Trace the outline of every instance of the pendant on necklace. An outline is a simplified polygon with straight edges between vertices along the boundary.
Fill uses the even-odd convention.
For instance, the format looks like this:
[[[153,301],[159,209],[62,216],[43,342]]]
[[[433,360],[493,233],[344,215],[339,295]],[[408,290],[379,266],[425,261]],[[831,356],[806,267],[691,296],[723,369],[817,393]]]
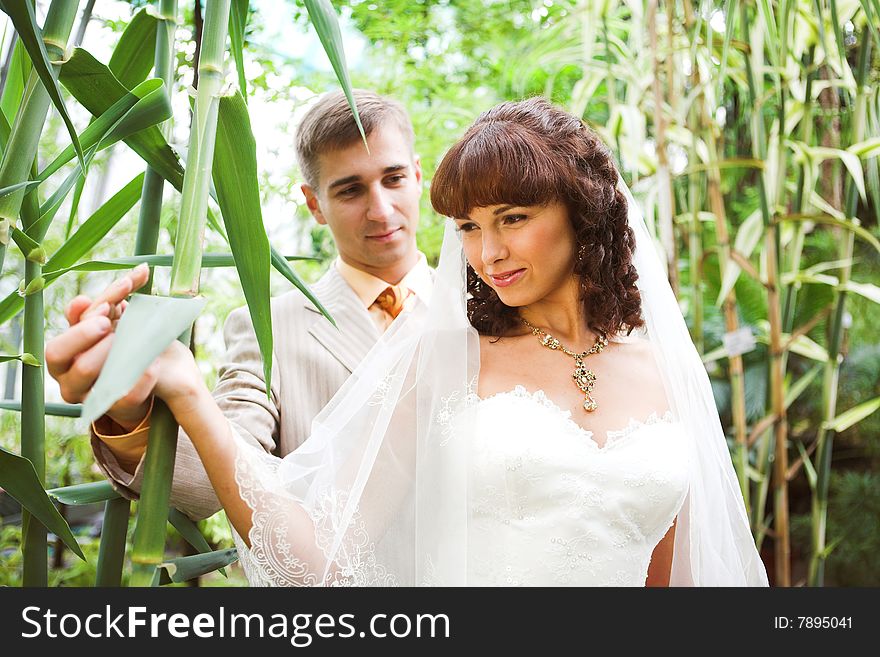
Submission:
[[[598,408],[598,404],[593,398],[591,394],[597,378],[593,371],[585,367],[581,357],[575,357],[576,368],[572,376],[577,386],[585,395],[585,401],[583,405],[584,410],[588,412],[593,412]]]

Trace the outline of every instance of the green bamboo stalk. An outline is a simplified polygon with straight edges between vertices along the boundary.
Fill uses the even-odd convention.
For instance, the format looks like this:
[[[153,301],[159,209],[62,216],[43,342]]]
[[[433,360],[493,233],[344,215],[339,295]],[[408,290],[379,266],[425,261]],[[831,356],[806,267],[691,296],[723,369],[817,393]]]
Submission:
[[[702,173],[694,172],[688,178],[688,203],[691,218],[689,236],[690,276],[692,300],[692,333],[695,346],[700,354],[704,353],[704,339],[703,320],[704,316],[702,286],[702,264],[703,260],[702,237],[702,226],[699,217],[699,213],[702,203],[700,191]],[[696,141],[697,137],[696,120],[696,108],[693,104],[690,112],[692,119],[692,141],[689,156],[691,162],[696,162]]]
[[[776,535],[774,540],[776,586],[790,587],[790,549],[787,465],[787,430],[784,394],[783,355],[780,305],[778,297],[778,230],[769,206],[764,176],[761,171],[758,177],[758,189],[762,217],[765,228],[765,251],[767,266],[768,319],[770,326],[770,364],[771,404],[774,417],[774,459],[773,463],[774,483],[774,527]],[[762,160],[766,159],[763,125],[752,66],[751,57],[745,57],[749,102],[754,114],[752,137],[752,151],[755,158]],[[749,26],[747,10],[744,1],[740,6],[740,22],[744,40],[749,41]]]
[[[158,242],[164,183],[164,178],[149,166],[146,171],[141,200],[134,255],[146,255],[155,254]],[[177,22],[177,0],[160,0],[157,25],[155,61],[155,75],[162,79],[170,96],[173,79],[174,37]],[[150,268],[150,278],[142,289],[142,293],[149,293],[152,289],[153,268]],[[171,122],[167,121],[161,127],[164,136],[169,139],[171,130]]]
[[[804,110],[800,125],[800,139],[804,144],[809,144],[812,138],[813,128],[813,115],[812,86],[815,75],[813,68],[813,63],[815,55],[815,45],[808,50],[803,63],[807,74],[805,85]],[[795,230],[795,234],[789,253],[789,271],[792,275],[799,273],[805,238],[805,227],[803,222],[798,222]],[[783,330],[789,334],[793,329],[798,288],[796,284],[792,283],[786,286],[785,292],[783,316]],[[798,172],[798,178],[792,205],[792,214],[802,214],[808,204],[804,200],[810,195],[805,188],[807,178],[805,170],[809,163],[804,161]]]
[[[202,46],[199,64],[199,81],[194,110],[182,196],[180,219],[175,247],[175,257],[171,275],[171,296],[192,297],[198,294],[201,265],[202,246],[205,228],[220,94],[223,82],[223,66],[230,4],[230,0],[217,0],[206,6]]]
[[[817,479],[811,505],[813,528],[813,543],[808,578],[810,586],[822,586],[824,582],[828,498],[834,430],[827,427],[836,415],[839,371],[841,362],[840,351],[844,333],[843,320],[847,295],[845,287],[851,276],[854,235],[852,231],[846,231],[842,241],[839,259],[847,260],[848,264],[841,270],[835,297],[834,317],[823,381],[823,421],[817,432],[816,465]],[[866,86],[868,65],[870,60],[871,42],[869,33],[870,25],[865,25],[860,38],[861,48],[856,76],[857,92],[851,127],[851,142],[856,143],[865,139],[866,109],[868,90]],[[848,187],[844,211],[847,218],[854,222],[858,205],[858,192],[852,180],[848,180]]]
[[[153,410],[145,466],[145,478],[142,490],[142,501],[138,509],[138,521],[133,539],[132,568],[132,585],[144,585],[149,577],[151,582],[155,565],[164,559],[165,520],[161,517],[166,514],[170,496],[171,474],[174,468],[178,427],[167,407],[161,400],[155,400]],[[151,167],[146,168],[135,246],[134,255],[155,254],[158,242],[165,179]],[[178,13],[177,0],[159,0],[159,5],[154,62],[156,75],[163,80],[170,94],[173,81],[174,39]],[[143,294],[152,292],[154,270],[151,266],[149,279],[142,289]],[[165,137],[169,138],[171,122],[167,121],[161,128]]]
[[[32,462],[41,482],[45,486],[46,463],[45,458],[45,405],[43,367],[23,367],[22,375],[21,454]],[[23,586],[48,586],[47,544],[47,532],[45,526],[33,519],[26,520],[27,512],[23,510],[22,517],[24,532],[22,539],[23,565]],[[40,363],[44,363],[44,320],[42,291],[25,297],[23,349],[34,356]],[[40,279],[42,267],[39,263],[27,261],[25,265],[25,285]]]
[[[0,187],[27,181],[34,162],[39,141],[51,101],[36,72],[32,69],[0,166]],[[22,371],[21,453],[32,462],[41,481],[45,486],[45,397],[43,367],[26,367]],[[23,585],[28,586],[46,586],[48,582],[47,533],[44,526],[23,512]],[[52,0],[43,29],[43,39],[51,60],[61,60],[76,15],[77,3],[63,0]],[[44,318],[43,295],[41,290],[27,296],[25,300],[23,349],[34,356],[40,363],[44,363]],[[0,268],[1,272],[10,228],[15,225],[25,194],[23,190],[0,198]],[[25,261],[25,286],[37,287],[42,276],[42,266],[37,262]],[[44,234],[29,234],[37,243],[42,241]]]
[[[123,498],[108,499],[105,504],[100,545],[96,571],[96,586],[103,587],[120,587],[125,554],[126,538],[130,512],[130,500]]]
[[[665,118],[663,112],[663,96],[660,83],[660,59],[656,21],[658,0],[649,0],[648,11],[649,38],[652,52],[652,67],[653,73],[652,84],[655,109],[654,113],[656,150],[658,162],[657,166],[658,194],[659,232],[666,258],[667,272],[670,284],[677,298],[679,286],[677,264],[677,252],[673,219],[675,213],[672,181],[666,151]]]
[[[0,189],[26,181],[35,157],[48,112],[51,100],[36,71],[32,69],[29,76],[0,166]],[[78,3],[67,0],[52,0],[43,29],[43,39],[51,61],[61,60],[76,16]],[[10,230],[16,223],[25,194],[24,189],[0,198],[0,274],[2,272]]]
[[[206,221],[220,93],[223,80],[223,64],[231,0],[217,0],[207,5],[199,67],[199,78],[182,193],[181,211],[171,275],[171,296],[192,297],[198,295],[204,233]],[[166,525],[177,442],[177,425],[166,405],[157,401],[153,410],[138,517],[132,553],[132,586],[151,586],[155,580],[156,566],[163,561]],[[189,344],[189,332],[180,338],[185,344]]]

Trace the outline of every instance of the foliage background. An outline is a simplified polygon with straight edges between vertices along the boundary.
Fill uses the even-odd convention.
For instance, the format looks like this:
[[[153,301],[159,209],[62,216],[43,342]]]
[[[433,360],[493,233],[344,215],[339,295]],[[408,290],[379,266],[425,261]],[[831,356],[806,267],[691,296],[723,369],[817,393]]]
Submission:
[[[563,106],[577,109],[610,143],[629,183],[656,181],[658,168],[649,35],[644,22],[647,3],[552,0],[485,0],[479,3],[450,0],[353,0],[334,3],[341,15],[354,86],[370,88],[402,100],[411,113],[427,182],[443,153],[480,112],[505,99],[544,94]],[[329,231],[311,221],[299,190],[292,144],[295,126],[313,98],[337,85],[301,6],[291,0],[252,2],[246,45],[249,109],[256,132],[264,217],[271,241],[284,253],[316,254],[320,262],[294,264],[306,281],[316,280],[335,254]],[[836,437],[832,470],[828,542],[837,544],[827,563],[826,584],[845,586],[880,584],[880,468],[880,414],[875,413]],[[714,117],[722,136],[719,148],[729,155],[748,152],[749,111],[743,107],[742,60],[735,51],[722,78],[714,55],[723,40],[725,24],[722,3],[704,2],[690,8],[705,23],[698,41],[686,27],[684,3],[672,3],[677,23],[669,40],[665,3],[656,19],[661,40],[673,45],[662,53],[665,62],[673,52],[678,66],[703,55],[707,75],[722,96]],[[678,215],[680,298],[690,325],[694,326],[695,295],[702,297],[704,354],[719,346],[726,326],[716,300],[722,279],[717,264],[707,260],[695,293],[692,285],[694,268],[688,249],[688,151],[687,135],[681,132],[668,148]],[[843,351],[838,408],[843,410],[880,395],[880,343],[876,335],[880,305],[852,294],[846,305],[852,320]],[[203,272],[202,290],[210,303],[196,325],[197,358],[210,385],[224,349],[220,330],[227,313],[245,302],[233,270],[214,269]],[[47,487],[98,479],[83,425],[65,418],[47,418]],[[143,165],[122,146],[99,153],[88,181],[79,215],[85,217]],[[134,10],[148,3],[103,0],[95,5],[84,43],[103,62]],[[58,555],[50,584],[87,585],[93,582],[99,514],[91,514],[74,524],[89,559],[88,565],[62,552]],[[46,291],[47,334],[52,336],[64,328],[63,306],[74,294],[98,292],[113,278],[108,274],[70,274]],[[723,169],[721,183],[728,220],[734,232],[758,207],[754,171]],[[794,581],[803,581],[810,544],[810,491],[803,475],[791,481]],[[768,406],[767,348],[761,345],[744,357],[747,420],[751,424],[761,419]],[[819,375],[788,411],[792,441],[807,442],[821,419],[822,382]],[[0,556],[0,584],[17,584],[18,532],[14,511],[1,509]],[[742,275],[735,286],[741,325],[757,327],[767,317],[766,296],[758,283]],[[693,89],[685,66],[665,89],[670,134],[694,123],[683,109]],[[187,4],[178,33],[177,83],[181,92],[192,82],[195,46],[192,3]],[[811,264],[837,260],[840,232],[820,229],[808,232],[803,259]],[[444,219],[435,215],[424,193],[419,245],[433,264],[438,257]],[[859,282],[880,284],[880,254],[858,239],[854,259]],[[129,254],[136,223],[122,221],[99,247],[102,258]],[[832,299],[828,286],[804,285],[798,303],[799,326]],[[724,368],[709,364],[720,413],[728,431],[732,422],[730,386]],[[179,197],[166,191],[159,252],[170,252]],[[40,148],[47,158],[67,144],[63,124],[53,112]],[[175,143],[184,145],[190,124],[184,92],[175,94]],[[18,415],[0,411],[0,446],[16,451]],[[22,275],[23,262],[10,252],[0,282],[0,294],[16,288]],[[221,513],[203,524],[217,546],[232,545],[225,522]],[[863,226],[878,236],[876,198],[858,207]],[[16,362],[0,370],[5,399],[16,397]],[[17,353],[19,340],[14,323],[0,338],[0,353]],[[610,70],[588,90],[586,57]],[[840,164],[823,169],[823,185],[834,184],[845,175]],[[586,48],[590,29],[606,34],[605,49]],[[714,226],[701,221],[704,250],[715,245]],[[205,584],[243,583],[234,568],[231,583],[215,575],[202,579]],[[823,319],[810,335],[822,345],[827,327]],[[880,72],[874,52],[869,84],[876,89]],[[208,234],[207,250],[227,250],[218,237]],[[80,127],[89,120],[84,111],[72,104],[74,119]],[[286,291],[288,284],[273,273],[274,291]],[[856,46],[856,28],[844,25],[850,46]],[[789,369],[805,373],[811,363],[796,360]],[[50,253],[64,236],[49,235]],[[799,2],[798,11],[810,11],[811,2]],[[48,378],[50,400],[59,398]],[[774,93],[769,78],[762,93]],[[714,47],[705,42],[712,32]]]

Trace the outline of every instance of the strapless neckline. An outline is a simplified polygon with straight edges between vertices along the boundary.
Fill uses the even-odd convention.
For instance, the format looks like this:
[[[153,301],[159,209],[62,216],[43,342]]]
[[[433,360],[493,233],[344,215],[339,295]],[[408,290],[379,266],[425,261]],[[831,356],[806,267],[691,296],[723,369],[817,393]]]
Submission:
[[[571,416],[571,411],[563,409],[540,389],[533,391],[518,383],[513,389],[499,392],[484,397],[474,394],[474,400],[481,405],[509,398],[522,399],[548,411],[559,418],[570,430],[584,437],[587,445],[599,452],[613,449],[627,442],[643,428],[659,424],[676,425],[676,421],[669,409],[661,415],[653,411],[645,420],[630,417],[626,426],[620,429],[609,430],[605,431],[605,442],[600,445],[595,439],[595,432],[581,426]]]

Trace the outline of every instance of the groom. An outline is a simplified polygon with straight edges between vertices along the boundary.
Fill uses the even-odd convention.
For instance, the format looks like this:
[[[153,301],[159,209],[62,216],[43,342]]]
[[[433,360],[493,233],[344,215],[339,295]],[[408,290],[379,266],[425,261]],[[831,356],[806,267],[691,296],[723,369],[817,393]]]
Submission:
[[[273,299],[274,364],[270,383],[264,380],[260,353],[246,306],[229,314],[224,329],[227,351],[213,395],[235,434],[277,456],[289,454],[309,436],[312,420],[337,391],[396,316],[412,299],[429,294],[434,274],[416,245],[422,177],[419,158],[414,155],[414,133],[408,116],[400,104],[371,92],[356,90],[355,98],[369,148],[365,148],[344,95],[340,92],[326,94],[307,112],[296,134],[297,157],[305,182],[301,187],[314,220],[329,227],[340,257],[311,289],[336,322],[336,328],[296,289]],[[152,402],[152,386],[146,374],[140,383],[92,426],[92,448],[99,466],[125,497],[134,498],[140,490]],[[59,381],[62,395],[67,402],[81,402],[93,385],[109,349],[102,341],[92,345],[77,320],[103,301],[115,306],[146,277],[144,268],[115,283],[96,300],[78,297],[66,308],[71,327],[45,346],[48,372]],[[170,503],[194,519],[206,518],[221,508],[192,443],[181,430]]]

